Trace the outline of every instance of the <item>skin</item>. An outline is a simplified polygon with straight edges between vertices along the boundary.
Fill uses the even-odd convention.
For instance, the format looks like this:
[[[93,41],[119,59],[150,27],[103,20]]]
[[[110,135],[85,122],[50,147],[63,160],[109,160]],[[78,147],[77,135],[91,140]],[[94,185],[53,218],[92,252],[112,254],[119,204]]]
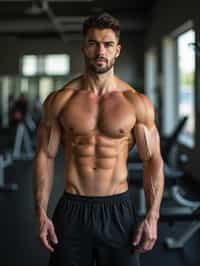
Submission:
[[[62,89],[51,93],[44,102],[43,109],[43,115],[37,132],[37,147],[34,162],[34,176],[33,181],[35,205],[38,224],[38,236],[43,245],[50,251],[54,251],[50,241],[58,242],[53,223],[47,216],[48,201],[52,189],[55,157],[60,143],[64,146],[65,176],[65,191],[76,194],[92,196],[100,196],[111,195],[124,192],[128,189],[127,174],[127,162],[128,152],[136,143],[141,158],[144,164],[144,188],[146,199],[147,211],[145,219],[138,227],[137,233],[133,238],[133,244],[138,252],[145,252],[152,249],[157,238],[157,227],[159,216],[159,211],[164,188],[163,162],[160,152],[159,134],[155,125],[153,107],[149,99],[144,95],[139,93],[123,81],[114,75],[113,65],[120,52],[121,48],[114,32],[110,29],[101,30],[93,28],[88,31],[81,48],[85,59],[85,71],[83,75],[65,85]]]

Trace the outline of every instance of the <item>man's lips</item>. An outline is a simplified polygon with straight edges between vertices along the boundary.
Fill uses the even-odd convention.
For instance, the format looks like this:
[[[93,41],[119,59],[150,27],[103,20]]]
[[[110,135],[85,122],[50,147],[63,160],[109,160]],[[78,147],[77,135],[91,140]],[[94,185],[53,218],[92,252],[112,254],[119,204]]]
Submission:
[[[95,60],[97,63],[105,63],[106,61],[106,59],[100,58],[99,58]]]

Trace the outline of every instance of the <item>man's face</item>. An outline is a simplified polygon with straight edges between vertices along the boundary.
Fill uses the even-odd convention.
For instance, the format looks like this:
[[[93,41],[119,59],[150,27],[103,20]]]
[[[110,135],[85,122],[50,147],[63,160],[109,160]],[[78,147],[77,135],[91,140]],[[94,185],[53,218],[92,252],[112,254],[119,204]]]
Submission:
[[[117,57],[119,56],[121,47],[118,43],[118,40],[113,30],[111,29],[102,29],[93,28],[89,29],[87,34],[84,40],[84,43],[82,49],[85,59],[85,63],[87,68],[93,72],[98,74],[105,73],[110,70],[113,66]]]

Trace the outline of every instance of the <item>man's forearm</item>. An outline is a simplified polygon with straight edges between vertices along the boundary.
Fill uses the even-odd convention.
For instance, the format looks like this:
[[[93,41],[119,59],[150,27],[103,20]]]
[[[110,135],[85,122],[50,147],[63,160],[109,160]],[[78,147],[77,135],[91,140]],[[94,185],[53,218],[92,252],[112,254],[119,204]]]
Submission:
[[[53,180],[53,176],[54,160],[50,158],[46,158],[43,156],[36,156],[34,162],[34,166],[33,187],[33,191],[35,207],[36,215],[38,216],[40,215],[42,211],[47,212],[48,204],[48,202],[50,195],[52,187]]]
[[[163,195],[164,185],[163,163],[163,162],[161,157],[158,158],[152,158],[144,163],[144,190],[145,194],[147,211],[147,215],[157,219],[159,218],[160,206]]]

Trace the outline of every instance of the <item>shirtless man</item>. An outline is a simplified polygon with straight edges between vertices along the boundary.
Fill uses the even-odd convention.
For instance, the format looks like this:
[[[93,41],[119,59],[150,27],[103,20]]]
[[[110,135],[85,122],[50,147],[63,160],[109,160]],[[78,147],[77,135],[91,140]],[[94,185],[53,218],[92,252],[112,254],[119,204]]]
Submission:
[[[43,245],[51,252],[49,266],[93,266],[95,261],[97,266],[132,266],[139,265],[138,254],[152,249],[157,238],[157,225],[164,184],[163,163],[160,152],[159,135],[155,125],[153,106],[148,98],[134,89],[114,75],[113,67],[116,59],[120,53],[121,47],[119,43],[119,24],[117,20],[108,14],[105,13],[87,18],[83,26],[83,41],[82,50],[85,60],[85,71],[83,75],[65,85],[63,89],[51,93],[44,102],[43,115],[38,130],[38,140],[36,153],[34,161],[34,195],[38,226],[38,235]],[[147,210],[144,221],[137,225],[133,203],[128,189],[127,174],[127,162],[128,152],[136,143],[141,158],[144,163],[144,187]],[[48,200],[52,189],[54,161],[60,142],[64,147],[64,163],[65,183],[64,192],[58,203],[54,212],[52,222],[47,215]]]

